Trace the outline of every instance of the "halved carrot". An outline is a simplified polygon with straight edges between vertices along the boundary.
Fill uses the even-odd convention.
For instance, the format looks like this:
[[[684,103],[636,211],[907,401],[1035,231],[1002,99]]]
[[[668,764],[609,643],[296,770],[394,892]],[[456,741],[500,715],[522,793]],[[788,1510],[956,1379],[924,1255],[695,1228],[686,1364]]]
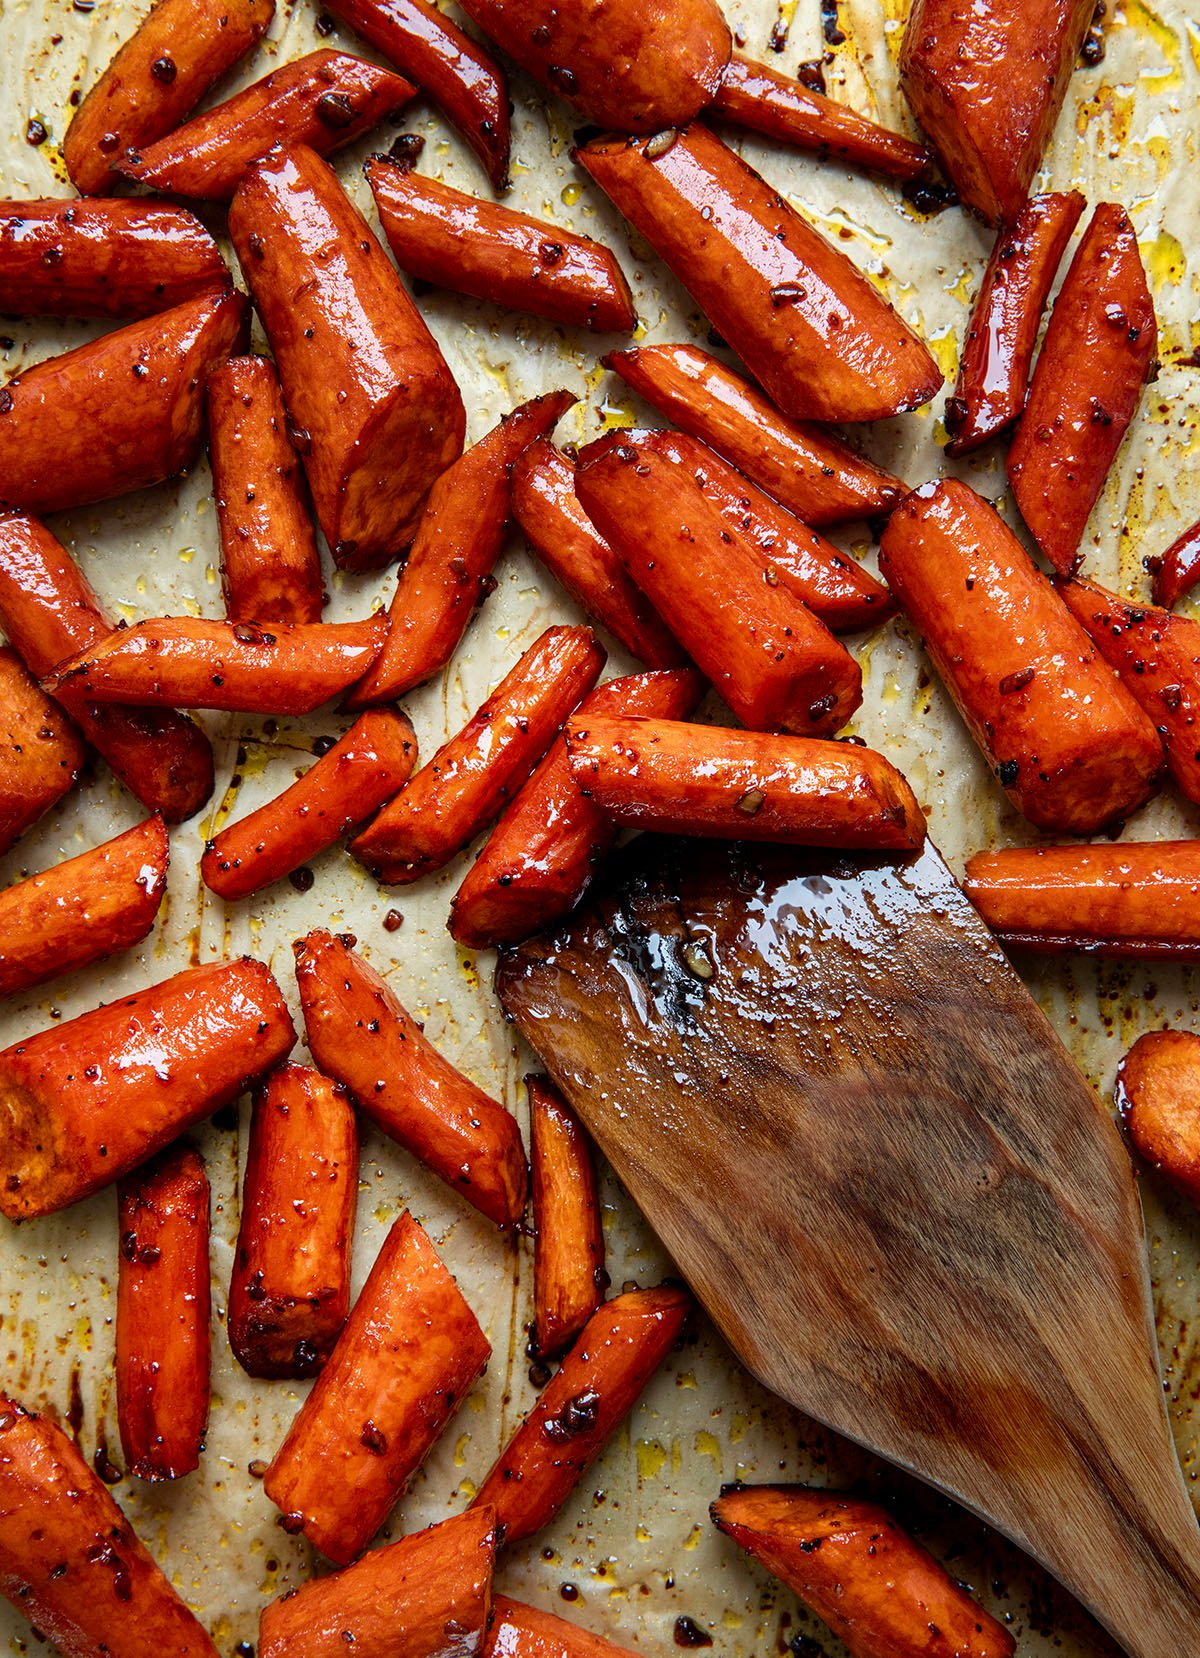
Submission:
[[[1162,556],[1147,560],[1152,579],[1152,593],[1156,603],[1167,608],[1172,608],[1200,582],[1200,521],[1187,529],[1175,540]]]
[[[505,1595],[493,1596],[492,1621],[485,1649],[486,1658],[631,1658],[628,1650],[574,1623]]]
[[[85,761],[86,751],[77,731],[65,712],[42,692],[13,649],[0,646],[0,852],[5,851],[72,787]]]
[[[1200,1205],[1200,1037],[1195,1032],[1166,1029],[1144,1034],[1121,1060],[1116,1073],[1116,1103],[1139,1155],[1191,1201]]]
[[[539,1355],[554,1356],[572,1342],[603,1300],[607,1277],[604,1270],[605,1249],[591,1144],[580,1121],[547,1077],[531,1075],[525,1078],[529,1102],[531,1141],[531,1188],[535,1244],[534,1286],[535,1308],[534,1338]]]

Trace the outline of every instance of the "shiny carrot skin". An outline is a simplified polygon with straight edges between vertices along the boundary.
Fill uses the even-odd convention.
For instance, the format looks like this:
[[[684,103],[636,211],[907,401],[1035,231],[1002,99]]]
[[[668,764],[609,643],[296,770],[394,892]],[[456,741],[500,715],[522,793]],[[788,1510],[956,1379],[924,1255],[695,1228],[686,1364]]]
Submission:
[[[553,1519],[603,1449],[605,1443],[633,1407],[680,1334],[692,1303],[684,1289],[666,1285],[648,1290],[636,1290],[617,1296],[597,1309],[490,1472],[476,1496],[473,1507],[494,1508],[500,1541],[512,1543],[534,1534]]]
[[[531,1189],[535,1243],[534,1293],[535,1299],[534,1336],[538,1354],[554,1356],[570,1345],[602,1302],[607,1279],[604,1268],[605,1250],[593,1155],[587,1134],[577,1117],[545,1076],[526,1076],[531,1132]]]
[[[0,1396],[0,1590],[63,1658],[217,1658],[216,1647],[166,1579],[72,1439],[55,1424],[28,1412],[10,1398]]]
[[[250,1078],[284,1059],[295,1041],[292,1022],[276,982],[263,963],[246,958],[189,969],[155,985],[25,1039],[0,1053],[0,1108],[7,1131],[0,1145],[0,1211],[13,1220],[33,1218],[59,1210],[116,1180],[151,1157],[188,1128],[238,1096]]]
[[[211,1382],[209,1231],[210,1191],[203,1160],[193,1147],[182,1142],[121,1181],[118,1194],[119,1262],[115,1373],[120,1437],[129,1471],[138,1478],[154,1481],[178,1479],[198,1467],[209,1410]]]
[[[742,376],[696,346],[680,343],[637,348],[604,356],[604,364],[690,436],[705,443],[806,524],[818,526],[888,513],[902,499],[907,487],[816,424],[790,420]]]
[[[42,692],[13,649],[0,646],[0,852],[5,851],[72,787],[86,759],[86,748],[66,713]]]
[[[308,1041],[315,1063],[348,1089],[366,1115],[497,1225],[514,1226],[523,1214],[526,1185],[526,1162],[516,1119],[447,1061],[431,1045],[380,976],[338,938],[316,930],[297,943],[297,975]]]
[[[1043,311],[1068,242],[1086,205],[1079,191],[1031,196],[1011,224],[1000,228],[969,323],[954,392],[946,406],[947,454],[957,456],[969,453],[1016,421],[1024,408],[1031,366]]]
[[[505,1595],[496,1594],[493,1600],[493,1617],[486,1648],[486,1658],[631,1658],[628,1650],[574,1623]]]
[[[466,418],[460,393],[440,350],[386,254],[324,160],[304,145],[273,152],[246,170],[228,215],[230,236],[272,347],[297,447],[302,455],[319,521],[338,566],[359,571],[387,564],[412,540],[429,488],[462,451]]]
[[[393,1224],[329,1361],[300,1410],[264,1478],[265,1493],[283,1513],[288,1530],[300,1530],[325,1556],[344,1566],[366,1548],[490,1357],[491,1347],[454,1280],[419,1223],[407,1211]]]
[[[1013,1658],[1015,1639],[962,1588],[927,1551],[901,1530],[883,1509],[848,1494],[799,1486],[761,1486],[727,1487],[711,1508],[712,1521],[816,1612],[856,1658],[893,1658],[916,1652],[931,1658]]]
[[[1013,492],[1026,524],[1058,574],[1071,575],[1081,559],[1080,542],[1091,512],[1136,409],[1143,384],[1151,372],[1157,344],[1157,322],[1134,230],[1125,209],[1114,203],[1101,203],[1096,209],[1057,296],[1035,368],[1026,406],[1009,452],[1007,470]]]
[[[1173,607],[1200,582],[1200,521],[1183,532],[1162,556],[1148,561],[1152,582],[1152,592],[1155,603],[1168,609]]]
[[[930,402],[943,379],[926,346],[844,255],[825,240],[767,182],[702,125],[633,144],[603,137],[579,149],[576,159],[661,256],[778,407],[793,419],[848,421],[880,419]]]
[[[252,1113],[238,1237],[229,1291],[227,1322],[230,1345],[239,1364],[249,1375],[269,1379],[297,1378],[315,1375],[327,1361],[349,1313],[351,1255],[357,1198],[358,1134],[355,1113],[344,1089],[309,1067],[289,1063],[274,1071],[256,1094]]]
[[[163,820],[157,815],[89,851],[0,891],[0,995],[11,995],[132,947],[151,931],[165,893],[170,842]]]
[[[1200,1038],[1194,1032],[1166,1029],[1143,1034],[1119,1063],[1114,1097],[1130,1138],[1142,1158],[1193,1203],[1200,1203]]]
[[[292,872],[370,816],[405,784],[417,760],[417,744],[409,719],[398,710],[384,709],[365,712],[344,736],[283,794],[244,818],[227,826],[205,848],[200,869],[205,884],[227,902],[239,900]]]
[[[1002,519],[964,483],[948,480],[915,490],[891,518],[881,542],[880,568],[910,621],[923,636],[925,648],[1011,802],[1031,822],[1047,830],[1086,835],[1125,818],[1152,794],[1164,759],[1155,729]]]
[[[390,629],[384,647],[367,677],[351,692],[346,705],[355,708],[396,697],[426,681],[447,664],[461,640],[479,603],[486,597],[492,571],[501,550],[511,511],[509,473],[526,446],[550,431],[576,398],[566,391],[546,394],[517,407],[447,470],[434,485],[389,610]]]

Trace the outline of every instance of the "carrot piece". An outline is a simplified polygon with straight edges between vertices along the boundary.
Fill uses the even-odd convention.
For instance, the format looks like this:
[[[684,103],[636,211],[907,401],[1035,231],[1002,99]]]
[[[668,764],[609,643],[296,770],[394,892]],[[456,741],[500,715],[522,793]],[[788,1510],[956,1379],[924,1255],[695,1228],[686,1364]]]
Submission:
[[[539,1355],[554,1356],[570,1345],[602,1302],[607,1276],[604,1269],[605,1251],[594,1165],[589,1138],[578,1118],[546,1077],[531,1075],[525,1078],[530,1110],[531,1148],[531,1188],[535,1241],[535,1343]]]
[[[492,571],[500,552],[510,514],[509,471],[527,445],[552,428],[576,399],[564,390],[543,395],[515,408],[441,476],[433,487],[389,610],[390,629],[385,646],[368,676],[351,693],[346,705],[356,707],[398,696],[427,680],[449,661],[462,638],[475,609],[490,590]]]
[[[1024,409],[1030,370],[1041,319],[1058,267],[1086,203],[1078,191],[1031,196],[1011,224],[1000,228],[969,322],[954,393],[946,405],[947,454],[957,456],[969,453],[1013,423]]]
[[[321,527],[339,567],[358,571],[375,568],[396,558],[412,537],[432,483],[461,453],[466,423],[462,400],[449,367],[391,263],[327,163],[306,145],[275,151],[246,170],[229,211],[229,232],[272,348]]]
[[[344,1566],[367,1546],[491,1356],[490,1345],[454,1280],[419,1223],[405,1211],[393,1225],[332,1354],[263,1478],[266,1495],[281,1509],[285,1530],[301,1533],[327,1557]]]
[[[526,1168],[519,1128],[513,1115],[463,1075],[431,1045],[380,976],[341,940],[317,929],[296,944],[298,982],[308,1041],[315,1063],[343,1084],[371,1120],[499,1226],[515,1226],[524,1211]]]
[[[82,768],[87,753],[74,726],[61,708],[44,695],[11,647],[0,647],[0,852],[5,851],[71,788]]]
[[[1187,529],[1175,540],[1163,555],[1147,560],[1152,580],[1152,593],[1155,603],[1169,609],[1174,606],[1200,582],[1200,521]]]
[[[916,489],[891,518],[881,543],[880,569],[923,640],[928,654],[1013,805],[1040,828],[1087,835],[1128,816],[1152,794],[1164,758],[1154,727],[1103,659],[1007,525],[979,496],[959,481],[949,480]]]
[[[496,1594],[493,1599],[492,1620],[486,1648],[486,1658],[631,1658],[628,1650],[572,1622],[504,1595]]]
[[[358,1136],[355,1114],[343,1088],[311,1068],[289,1063],[272,1073],[254,1099],[243,1191],[239,1233],[229,1291],[227,1327],[233,1355],[248,1375],[270,1379],[311,1376],[324,1366],[345,1323],[350,1307],[350,1263],[357,1198]]]
[[[296,1039],[291,1019],[275,979],[261,962],[247,958],[189,969],[129,996],[26,1038],[0,1054],[0,1212],[17,1221],[60,1210],[125,1175],[194,1124],[236,1097],[252,1077],[284,1059]]]
[[[121,1181],[118,1194],[120,1238],[115,1370],[120,1437],[131,1474],[150,1481],[178,1479],[198,1467],[209,1409],[211,1385],[209,1230],[210,1191],[203,1160],[195,1149],[182,1142]]]
[[[1124,208],[1111,202],[1097,206],[1055,301],[1022,416],[1008,455],[1008,476],[1023,519],[1058,574],[1069,575],[1079,563],[1081,536],[1138,404],[1143,383],[1152,372],[1157,342],[1156,317],[1133,227]]]
[[[310,1582],[270,1603],[261,1613],[258,1658],[344,1658],[349,1647],[357,1658],[475,1658],[482,1650],[490,1613],[495,1544],[494,1515],[484,1510],[470,1510],[370,1553],[350,1568]]]
[[[139,1658],[217,1658],[216,1647],[171,1586],[75,1443],[55,1424],[26,1411],[10,1398],[0,1396],[0,1591],[64,1658],[102,1658],[108,1654]]]
[[[661,434],[616,432],[581,451],[575,489],[584,508],[672,631],[744,724],[757,729],[788,729],[816,735],[831,733],[844,724],[861,702],[861,674],[857,664],[792,590],[776,579],[774,586],[760,548],[707,493],[695,467],[684,463],[682,449],[668,454],[657,441]]]
[[[728,1486],[710,1509],[715,1524],[785,1584],[828,1625],[855,1658],[897,1658],[919,1652],[929,1658],[1011,1658],[1016,1646],[1013,1637],[945,1572],[944,1568],[877,1506],[846,1494],[795,1486]]]
[[[907,487],[816,424],[790,420],[741,375],[691,344],[666,344],[606,354],[603,363],[690,436],[704,442],[805,523],[817,526],[889,512],[902,499]]]
[[[875,420],[930,402],[943,379],[926,346],[842,253],[833,247],[763,179],[699,123],[683,132],[631,143],[601,138],[577,151],[580,164],[657,251],[779,408],[794,419]]]
[[[201,862],[201,876],[208,887],[228,902],[243,898],[295,870],[366,819],[403,786],[417,761],[417,744],[409,719],[399,710],[381,709],[363,713],[350,730],[283,794],[222,830],[206,847]]]
[[[54,866],[0,892],[0,995],[10,995],[132,947],[151,931],[166,890],[170,841],[162,818],[156,815],[88,852]]]
[[[448,741],[350,845],[350,849],[386,884],[408,884],[444,865],[494,819],[532,771],[581,697],[594,685],[605,662],[605,652],[588,628],[550,627],[523,655],[462,729]]]
[[[1200,1204],[1200,1038],[1193,1032],[1166,1029],[1144,1034],[1121,1060],[1116,1073],[1116,1102],[1131,1139],[1141,1157],[1193,1203]]]

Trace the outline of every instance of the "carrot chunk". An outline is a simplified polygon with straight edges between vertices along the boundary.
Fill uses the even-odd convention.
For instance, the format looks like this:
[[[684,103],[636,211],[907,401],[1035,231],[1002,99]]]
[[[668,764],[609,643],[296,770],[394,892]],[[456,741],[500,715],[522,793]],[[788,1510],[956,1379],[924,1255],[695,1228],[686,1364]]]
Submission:
[[[589,1137],[573,1111],[546,1077],[527,1076],[531,1131],[531,1186],[535,1241],[535,1340],[538,1353],[551,1357],[570,1344],[600,1305],[607,1279],[604,1269],[605,1251],[594,1164]]]
[[[1116,1075],[1116,1099],[1130,1136],[1140,1156],[1192,1202],[1200,1205],[1200,1038],[1195,1033],[1168,1029],[1144,1034],[1121,1060]]]

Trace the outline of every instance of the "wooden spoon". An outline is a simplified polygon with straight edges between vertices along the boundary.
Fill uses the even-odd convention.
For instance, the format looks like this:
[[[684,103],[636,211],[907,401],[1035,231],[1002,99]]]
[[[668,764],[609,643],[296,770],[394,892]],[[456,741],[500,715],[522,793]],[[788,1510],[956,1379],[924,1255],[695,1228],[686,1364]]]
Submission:
[[[588,1126],[726,1338],[760,1381],[804,1412],[932,1482],[1003,1531],[1056,1575],[1136,1658],[1186,1658],[1200,1650],[1200,1535],[1178,1466],[1164,1409],[1138,1195],[1120,1134],[933,848],[904,864],[645,837],[599,881],[587,906],[561,928],[506,953],[496,971],[499,997]]]

